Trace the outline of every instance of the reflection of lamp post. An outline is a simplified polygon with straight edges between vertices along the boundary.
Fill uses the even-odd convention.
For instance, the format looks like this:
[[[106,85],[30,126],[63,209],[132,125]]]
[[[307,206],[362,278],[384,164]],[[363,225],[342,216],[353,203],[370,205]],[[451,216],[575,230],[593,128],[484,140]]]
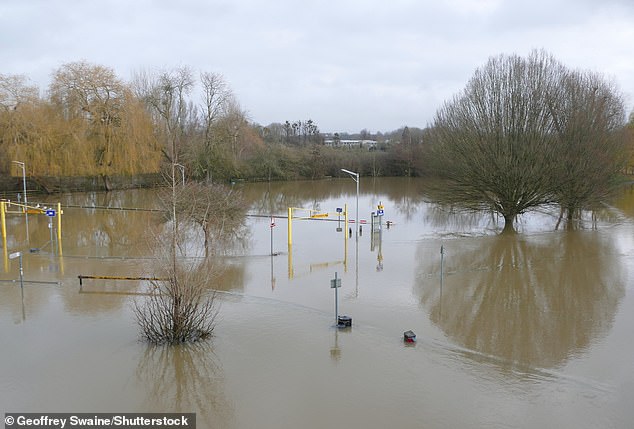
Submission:
[[[26,184],[25,165],[25,163],[24,162],[16,161],[12,161],[12,163],[19,165],[22,169],[23,185],[24,201],[25,206],[27,203]]]
[[[355,235],[358,241],[358,231],[360,223],[359,216],[359,173],[353,172],[342,168],[341,171],[346,173],[350,175],[353,180],[355,180],[356,184],[356,218],[355,223],[356,221]]]
[[[180,168],[182,176],[182,183],[184,187],[185,185],[185,167],[183,165],[176,163],[174,165]]]

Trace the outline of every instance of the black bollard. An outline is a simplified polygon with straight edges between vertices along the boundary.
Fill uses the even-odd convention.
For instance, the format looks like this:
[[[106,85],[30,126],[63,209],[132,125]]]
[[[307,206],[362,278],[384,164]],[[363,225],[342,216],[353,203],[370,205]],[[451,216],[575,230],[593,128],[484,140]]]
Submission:
[[[344,315],[345,316],[338,316],[338,322],[337,327],[342,328],[351,327],[352,325],[352,318]]]

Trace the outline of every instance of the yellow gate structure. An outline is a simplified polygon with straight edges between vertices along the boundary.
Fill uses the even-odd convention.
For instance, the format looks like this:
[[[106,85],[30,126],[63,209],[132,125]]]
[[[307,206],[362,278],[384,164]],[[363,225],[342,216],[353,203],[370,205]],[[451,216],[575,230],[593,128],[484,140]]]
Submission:
[[[26,217],[29,214],[45,214],[49,215],[49,210],[54,210],[19,203],[15,203],[10,201],[0,200],[0,230],[2,237],[3,255],[5,272],[8,272],[8,260],[7,235],[6,218],[7,214],[25,214]],[[61,209],[61,203],[57,203],[57,208],[56,212],[57,218],[57,234],[59,255],[62,256],[62,243],[61,239],[62,233],[62,229],[61,216],[63,212]],[[18,208],[20,210],[12,210],[12,207]]]
[[[288,229],[287,238],[288,246],[292,245],[292,219],[304,220],[327,219],[331,215],[328,213],[321,213],[317,210],[301,208],[288,207]],[[347,205],[345,203],[343,213],[344,217],[345,229],[347,232],[348,228],[348,214]],[[309,216],[295,216],[294,213],[296,211],[300,211],[307,212]],[[341,215],[338,212],[337,215]],[[347,237],[348,236],[344,234]]]
[[[287,233],[288,255],[288,279],[293,278],[295,274],[294,274],[292,254],[292,248],[293,238],[292,223],[293,219],[300,220],[330,220],[334,221],[336,219],[329,219],[331,215],[330,213],[324,213],[311,209],[288,207],[288,229]],[[344,205],[343,213],[337,212],[336,217],[344,216],[344,223],[345,227],[344,234],[344,258],[343,263],[344,267],[344,271],[347,271],[348,236],[349,222],[347,204]],[[304,212],[306,214],[302,216],[295,216],[296,211]]]

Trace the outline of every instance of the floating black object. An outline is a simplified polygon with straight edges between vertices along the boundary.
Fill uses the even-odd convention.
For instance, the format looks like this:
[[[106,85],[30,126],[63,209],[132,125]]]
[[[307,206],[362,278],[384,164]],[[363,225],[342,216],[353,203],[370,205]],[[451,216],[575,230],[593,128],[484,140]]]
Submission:
[[[412,343],[416,341],[416,336],[414,332],[410,330],[404,332],[404,341],[408,343]]]
[[[351,327],[352,325],[352,318],[348,316],[338,316],[338,325],[336,325],[340,328]]]

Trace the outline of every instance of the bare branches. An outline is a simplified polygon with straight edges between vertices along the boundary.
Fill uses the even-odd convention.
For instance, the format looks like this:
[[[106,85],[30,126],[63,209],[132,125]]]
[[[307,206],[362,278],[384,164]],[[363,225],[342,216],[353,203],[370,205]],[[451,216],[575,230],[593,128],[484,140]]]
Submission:
[[[169,262],[163,266],[167,267],[161,275],[169,280],[152,282],[152,294],[142,303],[135,301],[133,309],[144,339],[154,344],[174,344],[186,342],[193,342],[209,338],[213,332],[218,311],[215,299],[215,293],[209,286],[209,267],[206,263],[198,267],[178,266],[175,271]]]
[[[623,123],[623,103],[617,93],[598,76],[569,71],[544,51],[534,51],[527,59],[513,55],[491,58],[483,68],[477,70],[462,93],[446,104],[437,112],[434,124],[434,163],[437,173],[448,181],[448,187],[441,197],[443,201],[474,209],[488,209],[499,213],[505,218],[505,230],[511,230],[516,216],[540,205],[556,202],[576,210],[603,196],[620,168],[619,158],[621,150],[614,133]]]
[[[191,224],[198,225],[202,230],[204,241],[204,250],[205,256],[216,253],[229,243],[238,240],[244,233],[244,222],[247,206],[240,192],[232,187],[215,184],[204,184],[192,182],[177,190],[176,211],[182,225]]]
[[[0,74],[0,107],[6,110],[15,110],[20,103],[31,103],[36,102],[39,98],[39,92],[37,87],[35,86],[28,85],[28,80],[25,76],[17,75],[6,75]]]

